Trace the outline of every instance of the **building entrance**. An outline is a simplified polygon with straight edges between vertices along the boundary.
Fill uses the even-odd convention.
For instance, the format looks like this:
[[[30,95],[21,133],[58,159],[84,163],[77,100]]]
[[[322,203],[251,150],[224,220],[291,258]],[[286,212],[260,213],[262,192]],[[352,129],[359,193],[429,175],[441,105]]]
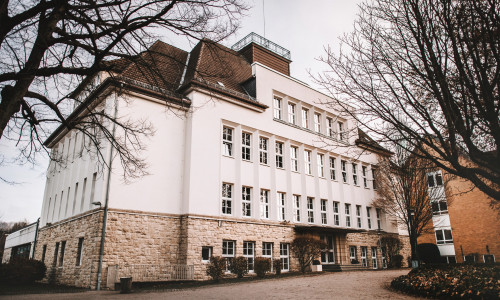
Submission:
[[[333,235],[322,235],[321,238],[327,245],[327,249],[324,250],[321,255],[321,263],[324,264],[335,264],[335,247],[336,245],[335,240]]]

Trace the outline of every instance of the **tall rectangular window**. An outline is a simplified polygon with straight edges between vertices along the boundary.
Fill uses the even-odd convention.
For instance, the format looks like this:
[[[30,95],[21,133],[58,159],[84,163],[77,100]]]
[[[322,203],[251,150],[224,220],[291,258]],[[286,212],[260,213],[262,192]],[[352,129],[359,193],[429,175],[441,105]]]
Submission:
[[[314,223],[314,198],[310,197],[307,197],[307,207],[308,219],[308,223]]]
[[[327,117],[326,120],[327,128],[327,132],[326,134],[330,137],[334,137],[334,131],[333,126],[334,122],[333,124],[333,119],[329,117]]]
[[[83,238],[79,238],[78,242],[77,251],[76,262],[76,266],[81,266],[82,262],[83,252],[83,246],[84,238],[82,237]]]
[[[324,177],[324,164],[323,166],[324,160],[324,155],[318,153],[317,156],[317,166],[318,176],[320,177]]]
[[[260,215],[261,219],[268,219],[269,217],[269,191],[264,189],[261,189],[260,196]]]
[[[245,160],[250,161],[251,159],[251,134],[249,133],[243,132],[242,135],[242,159]]]
[[[333,211],[334,225],[339,226],[340,224],[339,206],[339,202],[333,202]]]
[[[232,193],[233,185],[228,183],[223,183],[222,186],[222,214],[231,215],[232,213]]]
[[[309,128],[308,124],[309,122],[309,110],[305,108],[302,108],[302,127],[305,128]]]
[[[350,258],[351,264],[353,264],[357,263],[357,250],[356,246],[349,246]]]
[[[255,247],[255,243],[253,242],[243,242],[243,258],[244,256],[247,260],[247,268],[249,272],[253,272],[254,268],[254,263]]]
[[[304,150],[304,154],[305,174],[312,175],[311,166],[311,151],[307,150]]]
[[[436,171],[438,172],[433,172],[428,174],[427,177],[428,187],[436,187],[443,186],[443,181],[442,176],[440,171]]]
[[[223,126],[223,142],[222,147],[223,147],[222,151],[223,155],[229,156],[233,156],[233,129],[228,127]]]
[[[296,222],[300,222],[300,195],[293,195],[294,211],[294,221]]]
[[[335,162],[335,158],[333,157],[329,157],[330,173],[330,179],[332,180],[336,180]]]
[[[228,241],[224,240],[222,246],[222,257],[224,257],[226,261],[226,272],[229,272],[231,264],[235,255],[235,242],[233,241]]]
[[[357,168],[357,164],[354,164],[353,162],[352,167],[352,172],[353,180],[353,184],[357,186],[358,184]]]
[[[341,160],[341,165],[342,177],[343,183],[347,183],[347,171],[346,162],[345,160]]]
[[[209,262],[213,252],[213,248],[208,246],[202,246],[202,262]]]
[[[279,142],[276,142],[275,148],[276,152],[276,168],[280,168],[280,169],[284,168],[283,159],[283,143]]]
[[[321,114],[319,113],[314,113],[314,128],[315,132],[320,133],[321,131]]]
[[[73,200],[72,215],[74,215],[76,210],[77,202],[78,184],[79,186],[78,181],[75,185],[75,188]]]
[[[361,205],[356,205],[356,211],[357,223],[357,227],[360,228],[362,227],[362,223],[361,210]]]
[[[323,225],[327,224],[327,200],[325,199],[321,199],[321,221]]]
[[[344,124],[343,122],[337,122],[338,126],[338,130],[339,140],[344,141],[346,138],[346,133],[343,131],[345,131]]]
[[[367,259],[367,247],[365,246],[361,246],[361,263],[363,267],[367,267],[368,266]]]
[[[95,190],[97,175],[96,171],[95,173],[93,173],[91,189],[90,200],[90,204],[91,206],[94,201],[95,195]]]
[[[64,261],[65,251],[66,241],[62,241],[61,244],[61,250],[59,260],[59,264],[58,264],[60,268],[63,267]]]
[[[263,242],[262,245],[262,257],[270,259],[271,262],[273,261],[273,243],[269,242]],[[273,271],[273,264],[271,263],[271,271]]]
[[[82,193],[80,207],[80,212],[83,212],[84,209],[85,197],[87,182],[87,178],[84,178],[82,189]]]
[[[295,110],[296,106],[294,103],[288,102],[288,119],[289,123],[296,125],[296,112]]]
[[[377,263],[377,247],[371,247],[372,266],[373,269],[377,269],[378,268]]]
[[[279,98],[275,96],[274,99],[274,118],[277,119],[281,120],[282,118],[282,102],[281,98]]]
[[[278,220],[283,221],[286,219],[286,205],[285,207],[286,202],[285,193],[281,192],[277,192],[278,210]]]
[[[372,169],[372,185],[374,190],[377,189],[376,174],[376,169]]]
[[[268,163],[268,139],[264,137],[259,137],[259,151],[260,163],[263,164],[267,165]]]
[[[346,227],[351,227],[351,215],[350,206],[351,208],[350,204],[345,204],[345,219]]]
[[[47,248],[47,245],[43,245],[42,252],[41,262],[44,263],[45,261],[46,252]]]
[[[362,166],[362,170],[363,186],[366,188],[368,188],[367,179],[366,174],[367,176],[367,168],[366,166]]]
[[[381,210],[382,209],[378,208],[376,210],[377,225],[377,229],[379,229],[380,231],[381,227]]]
[[[243,186],[242,189],[242,215],[246,217],[250,217],[251,215],[251,192],[252,192],[250,187],[247,187]]]
[[[369,207],[366,208],[367,219],[368,229],[371,229],[372,228],[371,215],[371,208]]]
[[[290,149],[291,163],[291,170],[297,172],[298,170],[298,148],[293,146],[292,145]]]
[[[57,242],[56,243],[54,252],[53,265],[55,268],[57,265],[59,250],[59,244],[61,243]]]
[[[286,271],[290,270],[289,269],[289,244],[285,243],[281,243],[280,246],[280,256],[281,266],[281,270]]]

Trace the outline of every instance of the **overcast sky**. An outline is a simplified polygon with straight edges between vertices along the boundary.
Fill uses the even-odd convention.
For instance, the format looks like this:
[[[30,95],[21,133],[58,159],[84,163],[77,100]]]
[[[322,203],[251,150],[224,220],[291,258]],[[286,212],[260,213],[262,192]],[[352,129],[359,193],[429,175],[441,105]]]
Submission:
[[[346,32],[350,32],[357,13],[357,6],[360,1],[356,0],[265,0],[263,8],[263,0],[248,1],[252,8],[247,13],[241,24],[241,28],[236,35],[222,43],[229,47],[252,31],[259,34],[291,51],[291,76],[310,84],[314,86],[308,72],[315,74],[326,69],[324,65],[315,59],[325,54],[324,47],[331,45],[335,50],[338,45],[338,38]],[[36,166],[10,164],[0,168],[1,177],[20,183],[13,186],[0,181],[0,221],[17,221],[26,219],[30,222],[34,222],[40,215],[43,197],[48,160],[40,158]],[[189,52],[191,46],[188,41],[182,38],[166,37],[163,40]],[[9,160],[14,154],[12,144],[2,139],[0,143],[0,153]],[[265,33],[264,30],[264,15],[265,17]]]

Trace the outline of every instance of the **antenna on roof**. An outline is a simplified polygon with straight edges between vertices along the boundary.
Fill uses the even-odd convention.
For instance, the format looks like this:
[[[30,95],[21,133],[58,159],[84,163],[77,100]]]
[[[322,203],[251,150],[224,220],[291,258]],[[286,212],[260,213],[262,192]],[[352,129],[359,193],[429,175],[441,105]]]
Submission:
[[[265,23],[265,0],[262,0],[263,6],[263,18],[264,30],[263,34],[264,32],[264,37],[266,37],[266,33],[265,26],[266,28]]]

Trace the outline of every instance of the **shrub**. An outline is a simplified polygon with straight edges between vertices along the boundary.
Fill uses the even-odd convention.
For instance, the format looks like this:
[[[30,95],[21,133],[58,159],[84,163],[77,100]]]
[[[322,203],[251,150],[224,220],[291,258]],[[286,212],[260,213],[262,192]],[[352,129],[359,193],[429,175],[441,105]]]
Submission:
[[[454,264],[452,265],[425,265],[419,268],[411,270],[408,275],[398,277],[391,282],[391,287],[398,290],[408,293],[428,297],[436,297],[448,299],[462,298],[471,299],[498,299],[500,291],[498,284],[500,277],[500,264],[490,265],[462,265]]]
[[[320,255],[322,250],[327,248],[327,244],[326,243],[314,236],[308,235],[302,235],[304,236],[299,236],[294,239],[291,245],[291,249],[297,258],[299,263],[301,273],[305,273],[306,269],[311,263],[314,258]]]
[[[37,280],[40,280],[44,278],[46,273],[46,268],[45,264],[40,261],[36,260],[28,259],[17,259],[5,264],[0,264],[0,282],[7,284],[19,284],[32,283]]]
[[[247,258],[241,256],[239,257],[234,258],[230,266],[230,271],[235,274],[236,274],[238,278],[242,278],[243,276],[244,275],[248,273],[248,265]]]
[[[438,248],[437,245],[429,243],[424,243],[422,244],[418,244],[417,247],[418,258],[425,263],[440,263],[443,261]]]
[[[273,267],[275,271],[276,275],[280,275],[281,273],[281,260],[279,259],[274,259],[273,262]]]
[[[401,261],[399,262],[399,266],[397,266],[395,260],[394,262],[395,257],[399,255],[401,250],[403,246],[399,238],[394,236],[393,236],[388,235],[381,238],[381,244],[385,247],[387,260],[388,268],[397,268],[401,267]]]
[[[219,256],[212,256],[206,270],[206,274],[212,278],[213,280],[218,281],[223,277],[225,268],[226,260],[223,258]]]
[[[403,257],[403,256],[398,254],[398,255],[393,256],[392,261],[392,267],[396,268],[400,268],[402,267]]]
[[[264,277],[266,272],[270,271],[271,264],[271,260],[268,258],[261,257],[257,257],[255,260],[255,264],[254,269],[255,267],[255,273],[256,273],[258,277]]]

